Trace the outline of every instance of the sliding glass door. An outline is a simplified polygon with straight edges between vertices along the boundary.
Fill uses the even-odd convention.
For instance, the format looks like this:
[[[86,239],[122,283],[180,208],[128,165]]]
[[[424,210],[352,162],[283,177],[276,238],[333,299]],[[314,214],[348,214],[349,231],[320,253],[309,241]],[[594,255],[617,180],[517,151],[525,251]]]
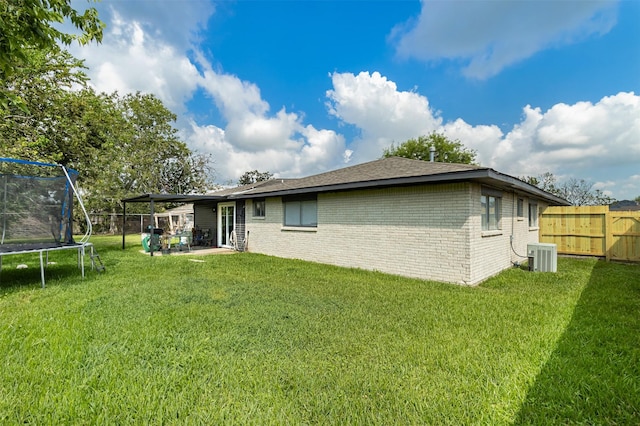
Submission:
[[[218,247],[232,247],[231,234],[235,227],[235,203],[220,203],[218,206]]]

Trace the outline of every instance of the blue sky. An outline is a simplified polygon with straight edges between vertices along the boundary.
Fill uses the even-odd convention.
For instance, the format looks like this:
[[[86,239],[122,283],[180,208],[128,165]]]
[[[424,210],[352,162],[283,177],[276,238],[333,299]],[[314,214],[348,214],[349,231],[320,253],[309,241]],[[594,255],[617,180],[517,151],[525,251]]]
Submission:
[[[480,164],[516,176],[553,172],[559,179],[585,179],[618,200],[640,196],[640,1],[521,1],[483,0],[423,1],[306,1],[104,0],[96,5],[107,27],[102,44],[71,48],[75,56],[86,60],[92,85],[99,91],[153,92],[179,117],[176,124],[191,149],[214,155],[217,183],[231,183],[247,170],[270,171],[281,177],[303,176],[379,158],[385,146],[435,131],[440,132],[477,151]]]

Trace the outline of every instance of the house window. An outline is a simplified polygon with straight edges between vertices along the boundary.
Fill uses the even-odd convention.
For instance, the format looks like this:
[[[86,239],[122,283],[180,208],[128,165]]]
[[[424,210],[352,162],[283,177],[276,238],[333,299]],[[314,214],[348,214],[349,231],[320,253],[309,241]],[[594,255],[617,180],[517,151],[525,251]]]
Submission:
[[[501,203],[502,199],[500,191],[484,190],[481,196],[481,225],[483,231],[501,230]]]
[[[266,210],[266,206],[265,199],[257,199],[253,201],[253,217],[265,217]]]
[[[523,218],[524,216],[524,201],[522,198],[518,198],[517,203],[517,217],[519,218]]]
[[[538,226],[538,208],[537,204],[529,202],[529,207],[528,213],[529,227],[532,228],[537,228]]]
[[[283,200],[284,206],[284,226],[310,227],[317,227],[317,198],[310,199],[306,199],[301,199]]]

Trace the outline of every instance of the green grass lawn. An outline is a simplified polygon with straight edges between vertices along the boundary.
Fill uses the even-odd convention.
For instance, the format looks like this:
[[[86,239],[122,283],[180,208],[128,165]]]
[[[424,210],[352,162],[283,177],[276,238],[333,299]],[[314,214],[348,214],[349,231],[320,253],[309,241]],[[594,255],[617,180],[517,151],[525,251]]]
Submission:
[[[89,271],[82,281],[73,253],[58,252],[50,258],[58,263],[47,268],[47,289],[41,289],[37,255],[4,258],[0,289],[0,416],[1,424],[387,424],[639,424],[640,416],[640,265],[611,264],[591,259],[559,259],[557,274],[508,270],[474,289],[247,253],[201,257],[189,256],[145,256],[139,253],[139,237],[131,237],[126,250],[121,250],[119,238],[95,237],[94,242],[108,270],[104,273]],[[17,270],[17,263],[27,263],[30,268]]]

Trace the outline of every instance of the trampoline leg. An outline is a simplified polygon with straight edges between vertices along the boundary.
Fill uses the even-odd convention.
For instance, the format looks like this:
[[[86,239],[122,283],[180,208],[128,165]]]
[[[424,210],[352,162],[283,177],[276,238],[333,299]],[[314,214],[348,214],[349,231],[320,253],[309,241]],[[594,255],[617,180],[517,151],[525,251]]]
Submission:
[[[81,274],[83,279],[85,278],[84,265],[85,250],[85,246],[83,244],[80,250],[82,252],[78,254],[81,256],[80,265],[81,263]]]
[[[41,250],[39,253],[40,258],[41,276],[42,284],[42,288],[45,288],[45,283],[44,270],[43,257],[43,253]]]

